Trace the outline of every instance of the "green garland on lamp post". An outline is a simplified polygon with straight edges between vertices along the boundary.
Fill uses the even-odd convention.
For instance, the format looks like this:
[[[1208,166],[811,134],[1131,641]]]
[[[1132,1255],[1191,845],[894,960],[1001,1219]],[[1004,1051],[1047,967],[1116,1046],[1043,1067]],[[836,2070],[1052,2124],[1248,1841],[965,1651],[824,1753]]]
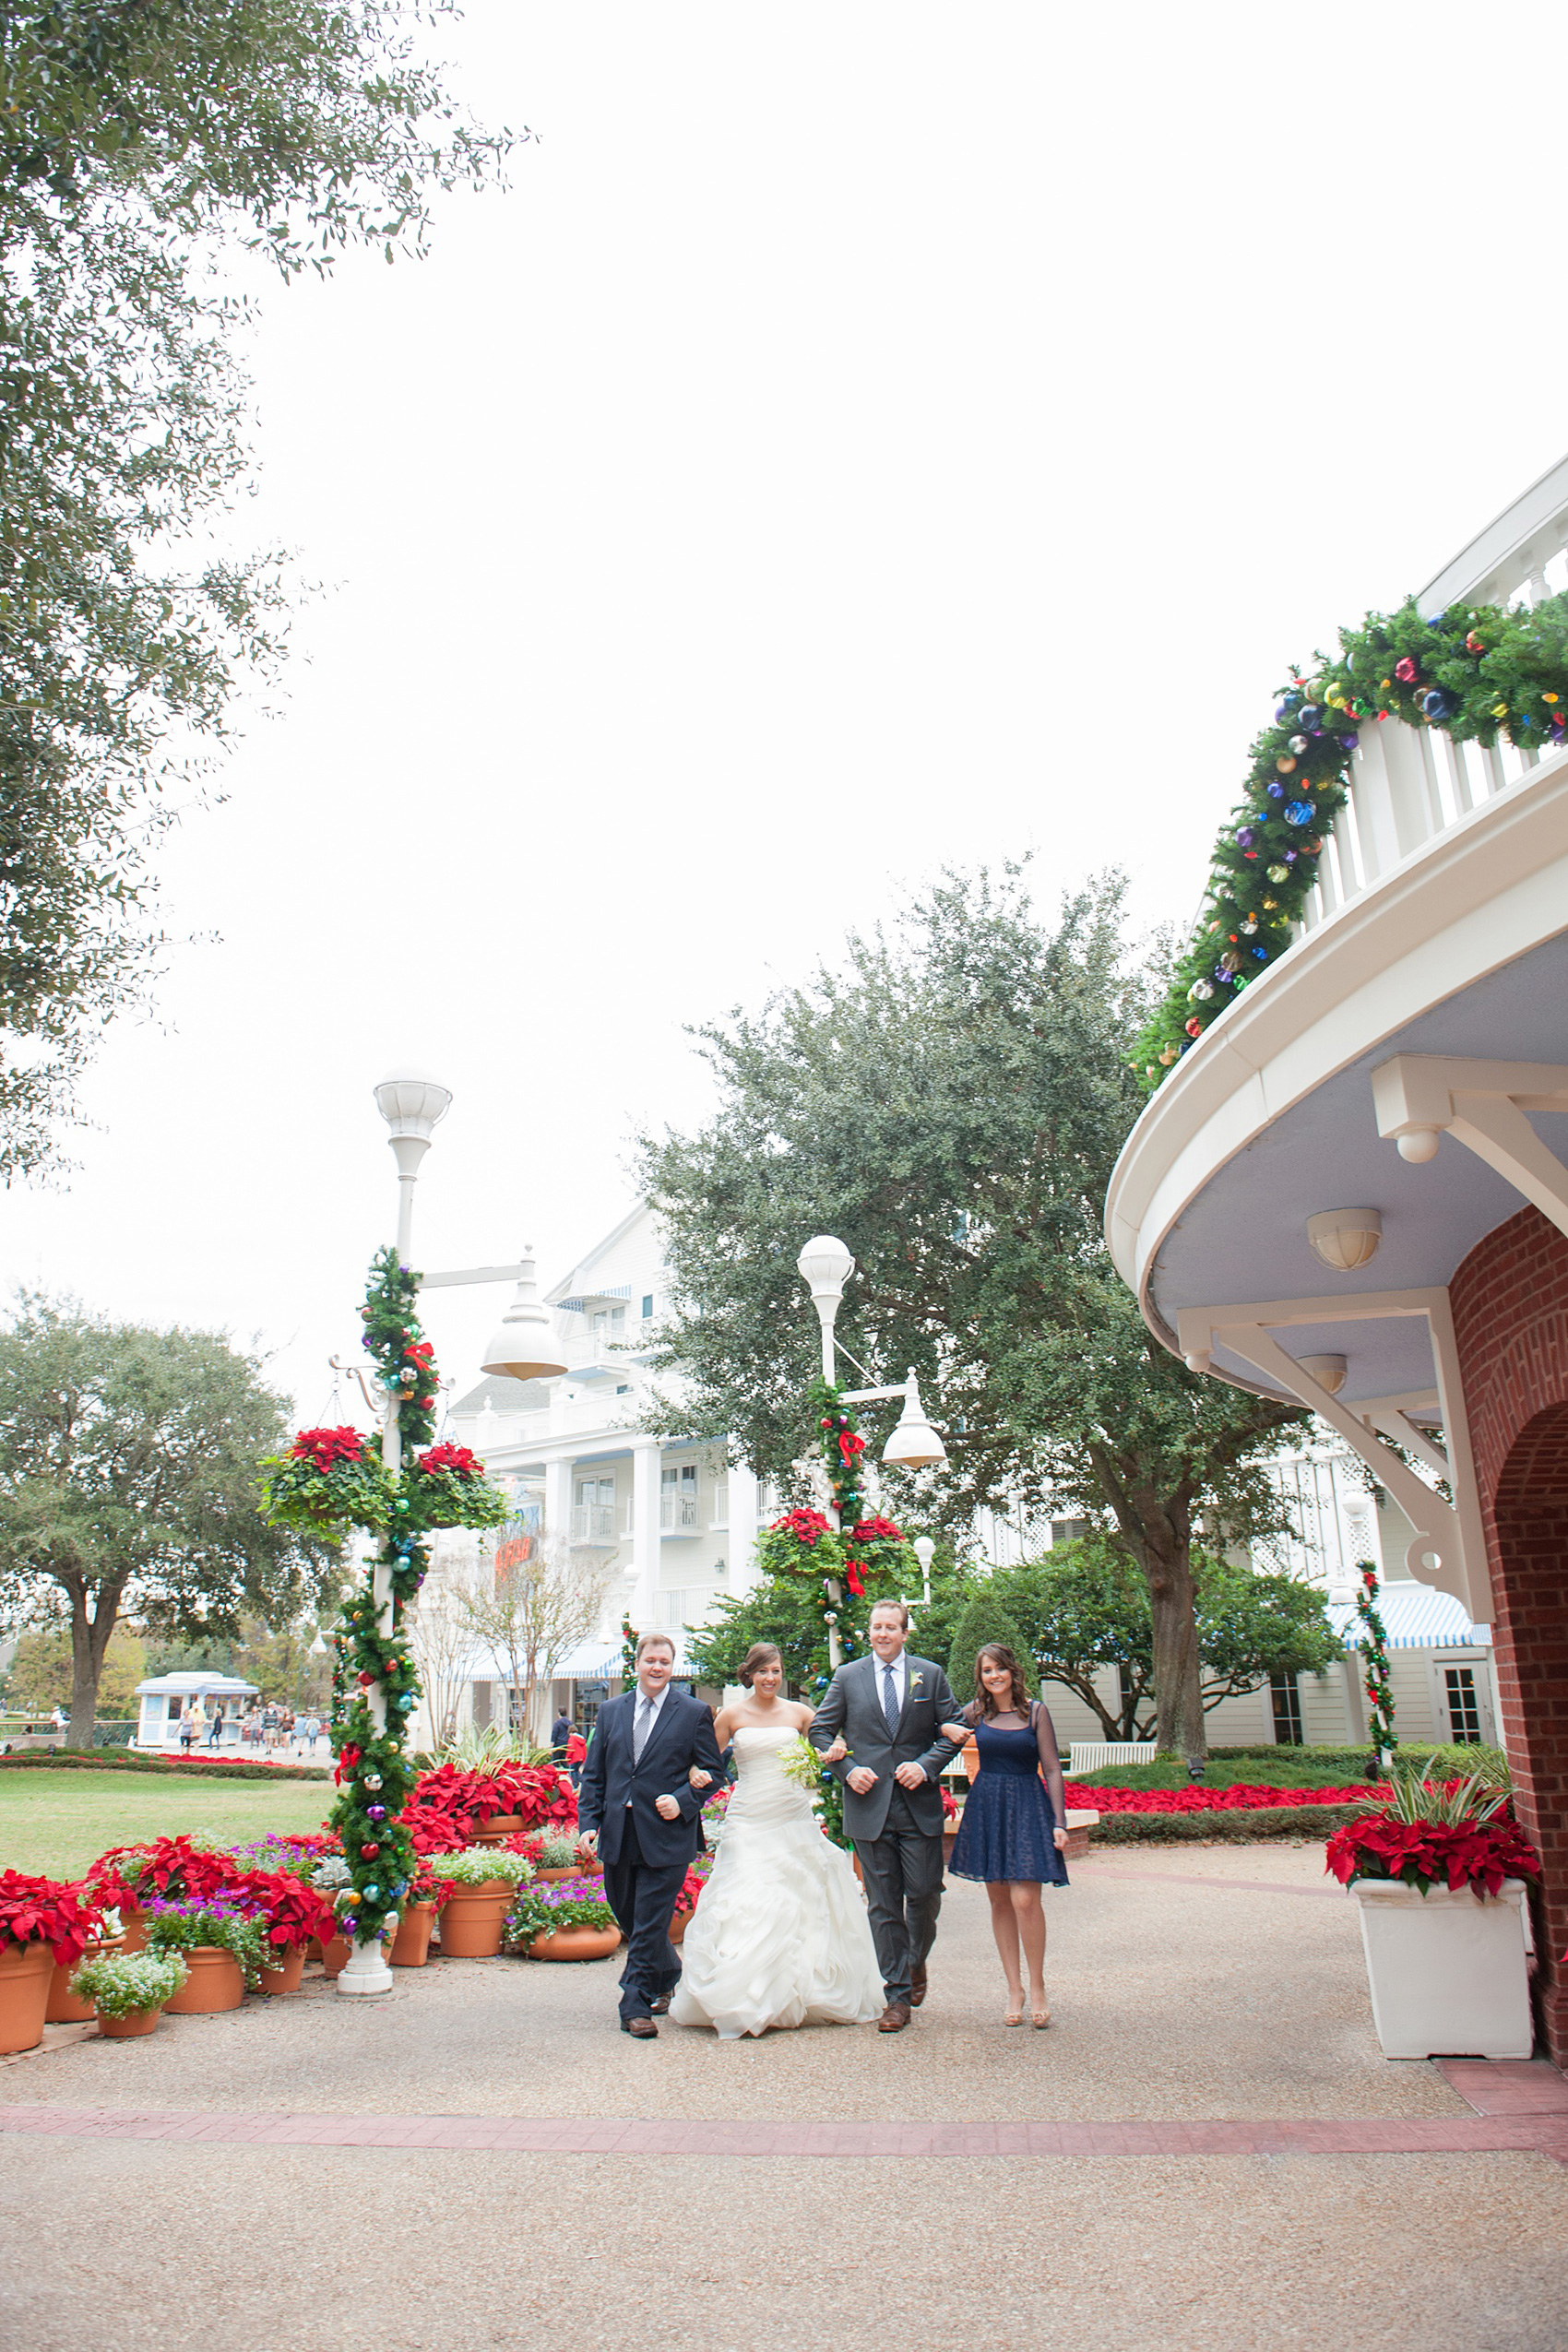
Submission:
[[[1378,1605],[1379,1579],[1374,1563],[1365,1561],[1358,1562],[1359,1583],[1355,1605],[1363,1628],[1362,1651],[1363,1685],[1372,1707],[1369,1728],[1380,1775],[1390,1774],[1398,1742],[1394,1728],[1394,1708],[1386,1632]]]
[[[399,1819],[416,1777],[407,1752],[408,1725],[421,1691],[404,1621],[429,1569],[429,1535],[442,1527],[490,1528],[506,1519],[510,1503],[484,1476],[482,1464],[469,1449],[433,1443],[438,1383],[433,1349],[417,1318],[419,1278],[390,1245],[372,1259],[362,1336],[385,1401],[381,1432],[368,1439],[351,1428],[301,1431],[288,1454],[266,1464],[263,1511],[274,1523],[319,1535],[357,1529],[378,1539],[363,1562],[364,1576],[342,1607],[332,1737],[339,1794],[330,1818],[351,1874],[336,1902],[355,1947],[362,1990],[385,1990],[378,1945],[393,1930],[417,1866],[410,1840]]]

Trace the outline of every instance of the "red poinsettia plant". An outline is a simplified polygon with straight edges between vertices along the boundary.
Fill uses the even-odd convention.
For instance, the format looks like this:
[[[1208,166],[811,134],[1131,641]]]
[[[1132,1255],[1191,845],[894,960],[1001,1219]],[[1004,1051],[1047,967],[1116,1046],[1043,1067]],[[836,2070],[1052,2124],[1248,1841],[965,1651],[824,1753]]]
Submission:
[[[445,1473],[463,1479],[481,1479],[485,1475],[483,1462],[469,1448],[447,1443],[434,1444],[414,1457],[420,1470],[427,1474]]]
[[[333,1428],[323,1427],[299,1432],[291,1449],[292,1457],[307,1460],[324,1476],[340,1461],[360,1462],[364,1458],[365,1437],[356,1429],[347,1424]]]
[[[788,1535],[797,1541],[814,1548],[821,1538],[831,1532],[828,1520],[822,1513],[807,1508],[796,1508],[770,1524],[768,1532]]]
[[[303,1946],[314,1937],[327,1942],[339,1931],[333,1905],[322,1893],[291,1871],[236,1871],[223,1891],[237,1907],[267,1921],[267,1942],[284,1949]]]
[[[300,1431],[286,1455],[269,1457],[263,1466],[268,1474],[263,1487],[267,1516],[300,1531],[315,1533],[350,1524],[374,1531],[385,1527],[391,1515],[393,1490],[376,1448],[358,1431],[346,1425]]]
[[[447,1763],[422,1776],[400,1818],[420,1855],[457,1851],[471,1842],[472,1832],[488,1818],[519,1816],[525,1828],[576,1822],[578,1802],[567,1776],[552,1766],[501,1763],[480,1771]]]
[[[860,1520],[851,1530],[850,1539],[856,1547],[862,1548],[880,1542],[902,1543],[905,1539],[903,1533],[897,1525],[883,1515],[875,1515]]]
[[[706,1854],[698,1855],[688,1869],[676,1896],[673,1909],[676,1916],[694,1912],[712,1867],[713,1857]]]
[[[1539,1876],[1540,1861],[1508,1812],[1506,1791],[1483,1795],[1478,1781],[1432,1786],[1421,1783],[1397,1788],[1390,1805],[1362,1815],[1335,1832],[1327,1842],[1325,1869],[1347,1885],[1354,1879],[1397,1880],[1417,1888],[1424,1895],[1435,1887],[1455,1892],[1467,1887],[1479,1900],[1499,1895],[1505,1880]]]
[[[101,1926],[99,1907],[83,1886],[7,1870],[0,1872],[0,1950],[39,1942],[48,1943],[59,1966],[74,1966]]]
[[[85,1883],[93,1898],[104,1905],[133,1906],[148,1897],[202,1899],[219,1895],[232,1883],[236,1866],[232,1855],[197,1844],[184,1835],[110,1850],[89,1865]]]

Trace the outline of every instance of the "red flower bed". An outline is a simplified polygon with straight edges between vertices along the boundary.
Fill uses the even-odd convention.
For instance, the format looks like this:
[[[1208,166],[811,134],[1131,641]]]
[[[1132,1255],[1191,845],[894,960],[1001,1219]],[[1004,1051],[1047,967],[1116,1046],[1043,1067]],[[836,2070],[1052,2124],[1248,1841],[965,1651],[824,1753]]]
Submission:
[[[1511,1817],[1496,1816],[1483,1823],[1471,1819],[1453,1825],[1428,1821],[1406,1822],[1372,1812],[1334,1832],[1327,1841],[1325,1868],[1345,1884],[1356,1877],[1401,1881],[1424,1892],[1436,1885],[1453,1891],[1467,1886],[1478,1895],[1499,1894],[1504,1879],[1538,1876],[1540,1862]]]
[[[0,1949],[40,1942],[50,1944],[57,1964],[69,1966],[78,1960],[99,1925],[99,1913],[81,1886],[7,1870],[0,1872]]]
[[[1092,1786],[1068,1781],[1065,1785],[1066,1804],[1074,1810],[1086,1809],[1107,1812],[1194,1813],[1209,1812],[1366,1804],[1389,1792],[1384,1785],[1360,1784],[1340,1788],[1285,1788],[1241,1784],[1220,1790],[1194,1785],[1176,1789],[1144,1790]]]

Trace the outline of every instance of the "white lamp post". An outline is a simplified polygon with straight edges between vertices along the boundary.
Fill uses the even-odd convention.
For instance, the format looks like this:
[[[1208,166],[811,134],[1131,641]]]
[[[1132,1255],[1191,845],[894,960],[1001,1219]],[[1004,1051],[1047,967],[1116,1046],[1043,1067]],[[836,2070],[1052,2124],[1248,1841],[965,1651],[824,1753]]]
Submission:
[[[835,1384],[834,1324],[844,1288],[856,1261],[842,1241],[833,1237],[818,1235],[806,1242],[797,1260],[799,1273],[807,1284],[821,1324],[822,1370],[824,1381]]]
[[[921,1571],[924,1605],[929,1608],[931,1601],[931,1570],[935,1550],[934,1540],[926,1535],[914,1538],[912,1546]]]

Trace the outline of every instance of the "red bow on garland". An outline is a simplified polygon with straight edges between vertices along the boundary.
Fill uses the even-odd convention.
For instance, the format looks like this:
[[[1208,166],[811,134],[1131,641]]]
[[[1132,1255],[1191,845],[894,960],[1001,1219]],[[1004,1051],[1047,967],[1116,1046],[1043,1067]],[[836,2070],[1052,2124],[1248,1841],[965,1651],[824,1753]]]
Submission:
[[[839,1432],[838,1443],[842,1459],[848,1467],[865,1449],[865,1440],[857,1433],[846,1430]]]
[[[847,1562],[846,1580],[849,1592],[857,1598],[863,1597],[864,1587],[861,1572],[865,1563],[852,1560]]]

